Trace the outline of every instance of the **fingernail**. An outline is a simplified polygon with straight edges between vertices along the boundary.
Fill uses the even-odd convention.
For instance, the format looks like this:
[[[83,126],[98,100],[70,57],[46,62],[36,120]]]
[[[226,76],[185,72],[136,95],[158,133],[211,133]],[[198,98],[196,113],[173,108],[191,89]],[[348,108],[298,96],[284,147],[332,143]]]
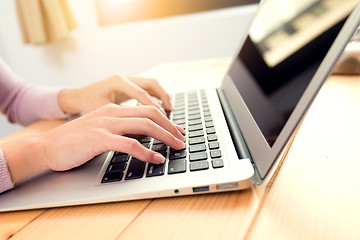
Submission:
[[[155,153],[153,158],[156,163],[161,164],[165,162],[165,159],[163,155],[157,153],[156,155]]]
[[[185,133],[185,130],[181,127],[179,125],[175,125],[175,126],[178,130],[179,131],[182,133]]]
[[[183,142],[185,139],[184,135],[178,131],[177,132],[177,138]]]
[[[176,145],[178,145],[180,147],[185,148],[185,143],[179,139],[176,138],[175,141],[176,141]]]

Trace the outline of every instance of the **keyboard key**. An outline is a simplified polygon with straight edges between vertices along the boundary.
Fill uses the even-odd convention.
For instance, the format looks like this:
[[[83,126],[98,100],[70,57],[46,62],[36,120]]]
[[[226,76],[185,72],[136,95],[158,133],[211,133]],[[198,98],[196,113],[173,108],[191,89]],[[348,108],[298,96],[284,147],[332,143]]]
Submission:
[[[201,119],[196,119],[194,120],[189,120],[188,126],[189,125],[190,126],[199,124],[203,124],[202,123]]]
[[[207,158],[207,152],[204,151],[202,152],[191,153],[189,159],[192,162],[193,161],[206,160]]]
[[[167,155],[167,151],[165,150],[163,151],[159,151],[157,152],[161,154],[166,158]]]
[[[217,141],[218,140],[216,134],[212,134],[207,136],[207,140],[210,142],[213,141]]]
[[[165,169],[165,164],[149,164],[148,167],[146,176],[148,177],[159,176],[164,175]]]
[[[193,145],[198,144],[205,143],[205,138],[203,137],[196,137],[194,138],[190,138],[189,141],[189,145]]]
[[[214,123],[211,121],[207,121],[209,122],[205,122],[205,126],[206,128],[213,127],[214,127]]]
[[[146,143],[141,143],[145,148],[149,148],[150,146],[150,142],[144,142]]]
[[[221,151],[219,150],[211,150],[210,153],[211,158],[220,158],[221,156]]]
[[[186,147],[185,145],[182,149],[178,149],[180,150],[170,148],[170,153],[181,151],[186,149]],[[186,142],[186,141],[185,140],[185,142]]]
[[[203,115],[206,117],[211,116],[211,115],[210,111],[204,111]]]
[[[210,111],[210,110],[209,106],[203,106],[203,111],[205,112]]]
[[[179,103],[175,104],[174,109],[174,111],[185,111],[185,103],[183,102],[181,103]]]
[[[149,136],[139,135],[136,139],[141,143],[145,143],[150,142],[152,138]]]
[[[129,155],[127,154],[125,155],[114,155],[112,158],[111,163],[127,162],[129,158]]]
[[[174,115],[173,120],[178,120],[185,119],[185,114],[182,114],[178,115]]]
[[[210,116],[206,116],[208,117],[204,117],[204,121],[207,122],[212,121],[212,117]]]
[[[211,127],[212,128],[207,128],[206,131],[207,134],[211,134],[216,133],[215,128]]]
[[[126,167],[127,162],[119,162],[121,163],[117,163],[109,165],[107,172],[108,170],[108,172],[115,171],[124,171]]]
[[[157,144],[162,144],[164,143],[159,140],[155,139],[154,139],[153,143],[154,145]]]
[[[209,149],[212,150],[220,148],[219,147],[219,143],[215,141],[213,142],[209,142],[208,146],[209,144]]]
[[[189,110],[188,115],[190,115],[200,114],[200,111],[198,110],[192,110],[194,111],[190,111]]]
[[[205,170],[209,169],[209,165],[207,161],[198,161],[196,162],[191,162],[190,165],[190,171],[194,171]]]
[[[178,126],[179,126],[185,130],[186,130],[186,125],[184,124],[178,124]]]
[[[188,107],[188,110],[191,111],[195,110],[199,110],[199,106],[197,105],[193,106]]]
[[[198,145],[193,145],[189,146],[189,152],[192,153],[196,152],[205,151],[206,149],[206,145],[204,144],[196,144]]]
[[[196,101],[189,101],[188,104],[189,107],[195,106],[199,107],[199,104],[196,98]]]
[[[185,94],[183,95],[175,96],[175,102],[184,101],[185,101]]]
[[[176,93],[175,96],[176,99],[180,98],[184,98],[185,97],[185,93],[183,92],[179,93]]]
[[[198,94],[197,94],[196,90],[192,92],[190,92],[186,95],[188,95],[188,99],[197,99],[198,98]]]
[[[191,121],[189,120],[201,119],[201,115],[199,114],[196,114],[188,116],[188,120]]]
[[[127,155],[127,153],[120,152],[114,151],[114,155]]]
[[[189,132],[193,131],[202,130],[203,128],[202,124],[198,124],[190,126],[189,126],[188,130]]]
[[[182,173],[186,172],[186,160],[184,159],[177,159],[179,160],[171,161],[169,163],[168,170],[168,174],[171,174]]]
[[[184,104],[185,100],[185,97],[177,97],[179,98],[175,98],[175,104],[179,104],[180,103]]]
[[[122,178],[124,173],[122,172],[116,171],[114,172],[109,172],[105,173],[103,178],[101,182],[104,183],[112,182],[121,181]]]
[[[203,130],[199,130],[197,131],[193,131],[188,133],[188,137],[191,138],[197,137],[204,136],[204,131]]]
[[[152,150],[156,152],[163,151],[165,150],[166,152],[167,146],[168,145],[166,145],[162,143],[163,144],[157,144],[152,146]]]
[[[206,108],[204,109],[209,108],[209,106],[207,100],[202,100],[202,104],[203,108]]]
[[[224,164],[222,159],[221,158],[217,158],[212,160],[212,164],[213,168],[220,168],[224,167]]]
[[[185,119],[177,119],[179,120],[174,120],[173,122],[178,125],[185,124]]]
[[[181,150],[177,151],[174,151],[170,153],[169,158],[170,160],[174,160],[184,158],[188,155],[187,154],[186,150]]]
[[[198,95],[197,90],[194,90],[187,92],[188,98],[192,98],[196,97],[196,99]]]
[[[126,180],[142,178],[145,168],[145,162],[139,160],[135,158],[132,158],[125,178]]]
[[[173,111],[173,112],[174,117],[176,115],[185,115],[185,110],[184,109],[180,109],[180,110]]]
[[[185,98],[175,98],[175,102],[174,106],[180,105],[184,105],[185,103]]]

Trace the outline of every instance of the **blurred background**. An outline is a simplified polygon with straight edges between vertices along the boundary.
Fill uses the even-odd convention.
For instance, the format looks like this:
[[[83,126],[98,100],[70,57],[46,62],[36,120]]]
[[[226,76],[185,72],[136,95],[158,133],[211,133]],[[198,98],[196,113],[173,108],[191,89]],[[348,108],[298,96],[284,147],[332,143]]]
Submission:
[[[0,0],[0,57],[19,75],[31,83],[52,86],[81,86],[102,79],[119,72],[135,75],[161,63],[210,58],[229,57],[236,54],[239,42],[257,5],[257,0],[199,0],[195,1],[185,0],[66,0],[78,27],[73,30],[63,39],[41,44],[33,44],[25,43],[20,29],[17,5],[22,0]],[[5,117],[0,115],[0,138],[22,127],[8,123]],[[34,2],[25,0],[23,4]]]
[[[233,7],[256,3],[259,1],[253,0],[195,0],[141,0],[96,0],[96,5],[99,18],[99,25],[105,25],[116,24],[125,22],[140,21],[151,19],[156,19],[166,17],[186,14]]]

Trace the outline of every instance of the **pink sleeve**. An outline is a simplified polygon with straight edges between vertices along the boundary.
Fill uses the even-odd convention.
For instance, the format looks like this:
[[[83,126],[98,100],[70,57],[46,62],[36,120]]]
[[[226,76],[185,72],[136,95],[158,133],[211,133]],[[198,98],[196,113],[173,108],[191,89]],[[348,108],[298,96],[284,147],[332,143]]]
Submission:
[[[14,185],[11,179],[6,163],[1,147],[0,148],[0,193],[1,193],[8,190],[13,188],[14,186]]]
[[[40,119],[60,119],[68,117],[60,108],[57,100],[60,89],[32,86],[24,83],[0,58],[0,111],[8,116],[9,121],[13,122],[17,122],[23,125],[28,125]],[[12,182],[2,150],[0,145],[0,193],[13,188],[14,186],[13,182]]]
[[[17,122],[23,125],[28,125],[40,119],[60,119],[68,117],[61,109],[58,104],[58,100],[57,99],[60,89],[46,87],[34,86],[24,83],[18,76],[14,74],[8,66],[0,59],[0,110],[7,115],[9,120],[12,122]]]

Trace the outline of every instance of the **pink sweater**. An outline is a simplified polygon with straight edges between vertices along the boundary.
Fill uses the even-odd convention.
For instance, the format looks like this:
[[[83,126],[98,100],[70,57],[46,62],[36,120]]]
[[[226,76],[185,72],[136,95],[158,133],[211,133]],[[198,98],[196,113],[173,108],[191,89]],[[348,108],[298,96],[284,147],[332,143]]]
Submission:
[[[6,114],[10,122],[16,122],[26,126],[40,119],[56,119],[65,118],[66,114],[63,113],[58,104],[57,97],[60,89],[35,86],[32,86],[25,83],[15,74],[11,70],[0,58],[0,111],[5,114]],[[11,189],[14,185],[11,179],[2,150],[0,144],[0,193],[7,190]]]

